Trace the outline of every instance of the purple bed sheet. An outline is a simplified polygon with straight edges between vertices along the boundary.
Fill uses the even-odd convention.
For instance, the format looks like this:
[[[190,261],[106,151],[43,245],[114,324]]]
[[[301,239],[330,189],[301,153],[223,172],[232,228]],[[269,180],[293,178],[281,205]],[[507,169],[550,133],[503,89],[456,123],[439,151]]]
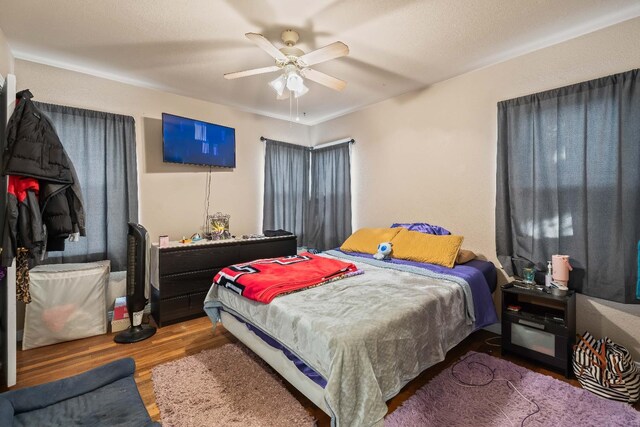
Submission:
[[[481,260],[473,260],[461,265],[456,265],[452,268],[445,267],[438,265],[391,258],[385,261],[391,264],[402,265],[407,265],[428,270],[440,274],[448,274],[465,280],[470,285],[473,300],[476,330],[499,321],[492,297],[497,285],[497,271],[494,264],[490,262]],[[367,259],[374,259],[372,255],[363,253],[347,252],[336,249],[338,251],[351,256],[360,257]]]

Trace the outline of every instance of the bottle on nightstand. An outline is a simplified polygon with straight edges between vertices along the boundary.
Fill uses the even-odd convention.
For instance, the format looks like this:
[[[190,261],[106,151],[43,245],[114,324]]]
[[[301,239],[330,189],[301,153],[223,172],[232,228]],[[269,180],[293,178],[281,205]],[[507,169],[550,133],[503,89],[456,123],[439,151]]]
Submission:
[[[553,279],[552,276],[552,262],[550,261],[548,261],[547,267],[547,271],[545,277],[545,286],[548,287],[550,286]]]

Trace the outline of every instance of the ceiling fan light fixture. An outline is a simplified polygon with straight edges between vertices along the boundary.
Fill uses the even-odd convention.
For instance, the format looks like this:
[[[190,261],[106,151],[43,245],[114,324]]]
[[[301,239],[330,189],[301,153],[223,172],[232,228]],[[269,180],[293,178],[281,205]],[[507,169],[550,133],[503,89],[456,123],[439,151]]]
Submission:
[[[303,83],[302,86],[299,91],[294,91],[295,98],[298,98],[306,94],[309,90]]]
[[[275,65],[253,69],[224,74],[225,79],[230,80],[250,76],[281,71],[281,75],[269,83],[276,93],[278,100],[285,99],[298,98],[306,94],[309,90],[305,85],[305,80],[309,80],[334,90],[341,91],[345,88],[346,82],[308,67],[348,55],[350,50],[344,42],[337,41],[321,48],[306,53],[295,46],[299,39],[299,34],[294,30],[289,29],[282,33],[281,38],[286,47],[278,48],[261,34],[253,33],[246,33],[245,36],[258,47],[271,56],[275,61]]]
[[[304,86],[303,78],[296,72],[292,72],[288,74],[286,84],[287,89],[296,93],[301,91]]]
[[[281,94],[277,94],[276,100],[282,100],[289,99],[290,95],[290,91],[286,90]]]
[[[278,97],[282,97],[284,90],[288,83],[288,82],[285,78],[284,74],[282,75],[268,83],[274,90],[277,93]]]

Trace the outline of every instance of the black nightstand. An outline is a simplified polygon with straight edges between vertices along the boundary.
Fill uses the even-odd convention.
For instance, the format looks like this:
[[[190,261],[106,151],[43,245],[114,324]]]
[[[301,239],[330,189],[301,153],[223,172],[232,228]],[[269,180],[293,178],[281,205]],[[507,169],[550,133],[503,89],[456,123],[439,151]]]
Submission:
[[[575,292],[571,291],[565,296],[555,296],[541,291],[524,289],[513,286],[502,289],[502,354],[510,352],[542,363],[547,366],[561,371],[568,379],[572,373],[572,354],[576,333],[576,301]],[[520,311],[507,310],[507,306],[520,306]]]

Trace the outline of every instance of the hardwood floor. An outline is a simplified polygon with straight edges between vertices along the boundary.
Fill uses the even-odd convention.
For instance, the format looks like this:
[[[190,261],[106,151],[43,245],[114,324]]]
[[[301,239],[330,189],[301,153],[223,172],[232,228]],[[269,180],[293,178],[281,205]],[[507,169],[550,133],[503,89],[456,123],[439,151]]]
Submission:
[[[154,366],[208,349],[238,341],[221,326],[214,331],[208,318],[204,317],[161,328],[152,338],[139,343],[126,345],[113,343],[113,334],[105,335],[18,352],[17,359],[18,376],[16,385],[13,389],[35,385],[74,375],[123,357],[133,357],[136,362],[136,372],[135,377],[140,393],[151,416],[155,421],[160,421],[160,414],[155,399],[151,378],[151,370]],[[485,340],[497,335],[482,330],[473,334],[448,353],[444,361],[430,368],[410,383],[395,397],[388,402],[390,412],[398,407],[418,389],[464,354],[471,350],[490,354],[513,362],[537,372],[577,385],[577,380],[568,380],[562,375],[512,355],[502,356],[499,348],[487,344]],[[330,426],[330,418],[285,381],[289,390],[318,421],[318,426]],[[640,410],[640,402],[634,406]]]
[[[24,351],[17,351],[17,384],[13,389],[36,385],[71,376],[120,358],[133,357],[136,363],[135,379],[141,395],[152,418],[157,421],[161,419],[155,400],[151,378],[151,371],[154,366],[197,353],[203,350],[238,341],[223,328],[216,328],[214,333],[210,320],[206,317],[197,319],[180,323],[158,329],[156,334],[151,338],[135,344],[116,344],[113,340],[113,334],[102,335]]]

